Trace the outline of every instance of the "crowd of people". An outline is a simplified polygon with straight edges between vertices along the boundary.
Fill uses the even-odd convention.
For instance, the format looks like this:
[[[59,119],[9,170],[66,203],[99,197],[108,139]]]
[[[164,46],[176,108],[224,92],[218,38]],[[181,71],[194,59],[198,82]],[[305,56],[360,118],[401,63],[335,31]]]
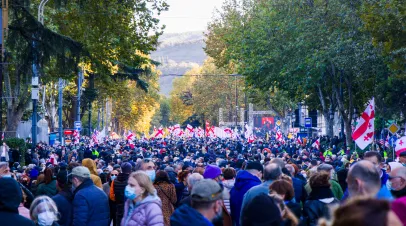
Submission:
[[[328,138],[322,148],[311,147],[311,141],[300,144],[292,140],[282,144],[274,139],[258,139],[251,143],[243,139],[164,138],[160,139],[111,140],[107,139],[91,147],[87,138],[80,143],[65,146],[40,143],[21,156],[18,151],[12,150],[4,143],[0,148],[0,213],[1,225],[81,226],[86,225],[104,226],[113,225],[131,226],[148,225],[182,226],[193,225],[199,226],[208,225],[238,226],[305,225],[361,226],[368,225],[406,225],[406,152],[401,153],[397,161],[389,159],[381,151],[352,152],[350,148],[337,148],[336,140]],[[22,157],[25,161],[25,167],[18,163]]]

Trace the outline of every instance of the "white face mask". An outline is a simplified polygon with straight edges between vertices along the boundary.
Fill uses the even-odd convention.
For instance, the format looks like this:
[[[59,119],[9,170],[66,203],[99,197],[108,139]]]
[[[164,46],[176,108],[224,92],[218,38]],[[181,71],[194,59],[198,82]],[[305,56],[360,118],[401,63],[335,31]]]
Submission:
[[[38,225],[43,226],[51,226],[55,220],[55,216],[54,213],[50,212],[46,211],[48,212],[45,212],[38,214]]]

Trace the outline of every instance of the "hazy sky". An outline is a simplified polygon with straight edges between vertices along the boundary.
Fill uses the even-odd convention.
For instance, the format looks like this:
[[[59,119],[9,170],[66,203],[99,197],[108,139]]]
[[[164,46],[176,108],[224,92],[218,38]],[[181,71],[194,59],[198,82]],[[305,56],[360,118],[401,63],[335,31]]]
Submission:
[[[211,19],[215,8],[221,9],[222,3],[226,0],[167,0],[167,2],[170,6],[168,11],[162,13],[160,17],[161,23],[166,25],[165,33],[175,33],[191,31],[195,31],[206,30],[207,24]]]

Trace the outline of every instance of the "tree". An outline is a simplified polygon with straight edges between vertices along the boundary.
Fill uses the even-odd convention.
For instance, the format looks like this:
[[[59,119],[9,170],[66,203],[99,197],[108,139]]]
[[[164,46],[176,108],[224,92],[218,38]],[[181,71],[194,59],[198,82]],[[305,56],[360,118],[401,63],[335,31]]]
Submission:
[[[229,1],[217,20],[213,21],[209,26],[206,52],[218,62],[230,62],[235,63],[239,73],[245,75],[247,85],[265,92],[275,89],[285,92],[295,102],[303,102],[313,104],[319,102],[313,106],[321,111],[327,123],[328,130],[331,134],[332,123],[328,113],[330,109],[337,109],[344,120],[347,137],[347,145],[351,142],[351,127],[353,108],[361,109],[363,105],[375,92],[376,85],[387,72],[385,62],[378,49],[372,45],[370,34],[362,31],[363,24],[358,14],[361,5],[357,2],[329,1],[294,1],[268,0],[266,1],[254,1],[250,3],[235,4],[235,1]],[[213,44],[215,39],[221,46]],[[237,14],[241,16],[232,16]]]

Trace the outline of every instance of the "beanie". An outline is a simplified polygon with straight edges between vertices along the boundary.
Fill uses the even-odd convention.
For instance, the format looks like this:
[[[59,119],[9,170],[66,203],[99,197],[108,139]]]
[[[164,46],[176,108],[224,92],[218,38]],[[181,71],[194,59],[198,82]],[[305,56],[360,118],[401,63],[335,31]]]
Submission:
[[[205,170],[203,174],[203,177],[206,179],[214,179],[220,175],[222,174],[220,173],[222,173],[220,168],[215,165],[207,165]]]
[[[132,165],[130,163],[126,162],[122,164],[121,165],[121,169],[124,174],[130,174],[132,171]]]

